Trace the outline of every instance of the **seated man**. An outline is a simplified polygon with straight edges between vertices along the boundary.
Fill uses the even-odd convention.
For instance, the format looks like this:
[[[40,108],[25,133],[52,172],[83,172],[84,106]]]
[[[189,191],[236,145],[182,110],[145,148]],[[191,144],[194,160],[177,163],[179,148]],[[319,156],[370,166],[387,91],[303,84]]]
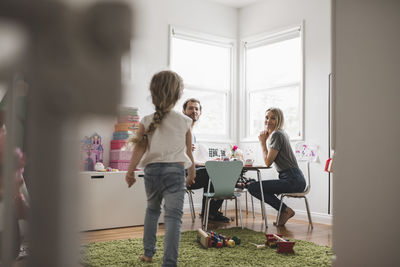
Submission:
[[[207,193],[208,189],[209,177],[207,172],[204,166],[204,162],[202,163],[196,161],[196,158],[194,154],[195,159],[196,169],[196,174],[195,183],[188,187],[189,190],[193,190],[203,188],[203,192]],[[191,127],[192,131],[194,125],[200,117],[202,110],[202,108],[199,100],[193,98],[189,98],[183,105],[183,113],[189,117],[193,120]],[[223,203],[223,200],[210,200],[209,216],[209,220],[216,221],[226,222],[230,222],[230,219],[222,215],[222,213],[218,211]],[[196,143],[196,139],[194,135],[192,135],[192,151],[194,152],[196,148],[195,143]],[[202,204],[202,208],[200,216],[202,217],[204,213],[205,203],[205,198],[203,195]],[[211,185],[210,192],[214,191],[213,190],[212,183]]]

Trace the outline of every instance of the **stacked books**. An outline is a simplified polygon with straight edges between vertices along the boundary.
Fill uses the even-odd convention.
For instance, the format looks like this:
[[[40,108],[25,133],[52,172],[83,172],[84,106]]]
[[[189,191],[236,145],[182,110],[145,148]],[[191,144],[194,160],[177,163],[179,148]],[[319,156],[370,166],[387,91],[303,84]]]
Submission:
[[[138,108],[134,107],[125,107],[120,107],[118,114],[117,122],[114,127],[113,140],[111,141],[110,160],[110,167],[114,169],[118,169],[122,171],[128,170],[128,168],[132,154],[132,150],[126,146],[126,141],[136,133],[139,123]]]

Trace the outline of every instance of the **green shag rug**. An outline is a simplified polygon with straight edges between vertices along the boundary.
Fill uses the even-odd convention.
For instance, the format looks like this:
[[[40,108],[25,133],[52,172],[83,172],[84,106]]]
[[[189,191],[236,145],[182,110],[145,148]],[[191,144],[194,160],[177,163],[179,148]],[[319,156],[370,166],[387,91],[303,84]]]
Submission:
[[[215,231],[228,237],[239,236],[241,240],[241,244],[232,248],[214,248],[204,249],[197,241],[197,231],[192,231],[182,232],[179,251],[178,266],[257,266],[331,266],[332,251],[330,247],[326,246],[321,246],[310,242],[298,240],[294,240],[296,243],[294,247],[295,254],[280,254],[276,253],[276,249],[268,248],[257,249],[252,243],[262,244],[266,241],[264,233],[246,229],[242,230],[239,228],[232,228],[230,229],[219,229]],[[81,253],[81,262],[83,266],[151,266],[161,266],[163,253],[163,236],[157,236],[157,253],[154,255],[152,263],[143,263],[138,260],[138,256],[143,254],[143,246],[141,238],[102,242],[89,243],[83,246]]]

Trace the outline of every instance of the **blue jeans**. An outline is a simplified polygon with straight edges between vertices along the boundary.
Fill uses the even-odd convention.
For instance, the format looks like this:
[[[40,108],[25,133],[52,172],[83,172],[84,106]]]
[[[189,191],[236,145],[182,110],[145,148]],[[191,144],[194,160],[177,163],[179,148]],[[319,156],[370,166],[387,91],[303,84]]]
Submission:
[[[165,221],[165,230],[164,247],[163,266],[177,266],[178,251],[180,238],[184,199],[186,187],[185,182],[185,171],[183,165],[178,163],[151,163],[144,168],[144,180],[147,199],[147,206],[144,225],[144,234],[143,239],[144,251],[144,255],[151,258],[156,253],[156,235],[158,228],[158,221],[161,211],[161,205],[162,199],[164,199]]]
[[[306,182],[304,176],[302,172],[299,168],[292,168],[279,172],[279,179],[269,180],[262,181],[262,184],[264,196],[264,201],[273,207],[274,209],[279,210],[280,204],[280,199],[276,195],[284,193],[294,193],[303,192],[306,186]],[[261,195],[260,186],[259,182],[253,182],[248,186],[248,190],[251,195],[261,200]],[[282,208],[282,212],[284,212],[287,206],[283,203]]]

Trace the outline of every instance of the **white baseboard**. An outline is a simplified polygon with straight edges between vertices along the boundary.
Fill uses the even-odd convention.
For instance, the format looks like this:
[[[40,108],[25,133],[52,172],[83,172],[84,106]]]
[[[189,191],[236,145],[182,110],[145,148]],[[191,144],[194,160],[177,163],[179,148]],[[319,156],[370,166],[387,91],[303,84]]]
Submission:
[[[314,212],[311,211],[311,217],[312,221],[316,223],[320,223],[330,225],[332,225],[332,215],[330,214],[326,214],[322,213]],[[296,219],[301,220],[308,221],[307,211],[305,210],[294,209],[295,213],[296,213],[294,217]],[[268,205],[266,205],[266,211],[268,215],[278,216],[277,215],[277,211],[273,208]],[[256,204],[255,202],[254,209],[255,207],[255,212],[261,213],[261,208],[260,204]],[[251,209],[251,203],[252,202],[248,203],[248,208]],[[245,205],[244,203],[244,207],[245,209]]]
[[[313,223],[319,223],[323,224],[332,225],[332,215],[328,214],[319,213],[315,212],[311,212],[311,218]],[[308,221],[308,217],[307,212],[306,210],[301,210],[295,209],[295,214],[294,218],[299,220]],[[268,215],[272,215],[277,216],[277,211],[271,207],[267,207],[266,209]],[[261,213],[261,208],[259,208],[259,212]]]
[[[313,223],[319,223],[323,224],[332,225],[332,216],[331,214],[327,214],[315,212],[311,212],[311,216]],[[295,214],[294,218],[300,220],[308,221],[308,218],[306,210],[301,210],[295,209],[296,214]],[[267,215],[270,215],[277,216],[277,211],[271,207],[267,205],[266,204],[266,209]],[[258,201],[254,203],[254,208],[256,213],[261,213],[261,208],[259,202],[260,201]],[[194,203],[194,206],[196,214],[200,213],[201,211],[201,203]],[[234,202],[232,201],[228,201],[228,204],[227,209],[230,210],[234,209]],[[189,205],[188,201],[184,205],[184,212],[190,212]],[[241,203],[242,209],[243,212],[245,209],[245,202]],[[248,208],[251,213],[251,202],[248,202]],[[223,209],[225,209],[225,202],[223,205]]]

